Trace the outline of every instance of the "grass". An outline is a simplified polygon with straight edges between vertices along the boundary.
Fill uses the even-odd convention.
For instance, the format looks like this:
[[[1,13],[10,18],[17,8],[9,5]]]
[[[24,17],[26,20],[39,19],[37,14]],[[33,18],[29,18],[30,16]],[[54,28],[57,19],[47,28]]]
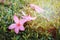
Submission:
[[[54,1],[50,0],[46,1],[48,0],[28,0],[30,1],[26,0],[25,1],[23,0],[4,0],[2,4],[2,2],[0,2],[0,40],[60,40],[60,11],[59,13],[60,7],[59,9],[60,5],[60,1],[58,0],[54,0],[56,1],[52,0]],[[37,19],[33,21],[27,22],[24,24],[26,30],[22,32],[19,32],[19,34],[14,34],[16,33],[12,30],[9,30],[8,27],[10,24],[14,23],[13,18],[14,13],[15,14],[19,17],[21,18],[22,14],[21,12],[23,9],[24,13],[25,11],[27,15],[28,14],[30,13],[31,16],[36,16],[33,14],[36,14],[37,18]],[[29,7],[30,2],[31,3],[35,4],[41,7],[47,11],[43,13],[45,14],[42,16],[45,16],[47,19],[49,17],[50,19],[50,21],[48,21],[44,18],[40,16],[42,15],[40,15]],[[46,16],[46,14],[47,14],[47,15]],[[52,17],[52,18],[51,19],[51,17]],[[54,17],[55,17],[55,18],[54,19]],[[49,15],[49,16],[48,16],[48,15]]]

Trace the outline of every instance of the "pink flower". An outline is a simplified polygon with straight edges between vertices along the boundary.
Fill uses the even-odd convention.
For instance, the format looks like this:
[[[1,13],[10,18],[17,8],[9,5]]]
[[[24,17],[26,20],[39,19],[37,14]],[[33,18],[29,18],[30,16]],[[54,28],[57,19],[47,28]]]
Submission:
[[[31,17],[30,15],[26,15],[24,11],[22,11],[22,14],[25,16],[22,16],[22,18],[28,21],[34,20],[38,17]]]
[[[13,18],[15,23],[11,24],[8,28],[10,29],[14,29],[15,33],[18,34],[19,30],[22,31],[26,30],[25,29],[23,25],[27,20],[23,19],[19,20],[17,16],[15,15],[14,14],[14,18]]]
[[[25,16],[22,16],[22,18],[28,21],[35,20],[36,18],[37,17],[32,17],[29,15]]]
[[[44,10],[38,6],[33,4],[30,4],[30,7],[39,13],[42,12],[44,12]]]

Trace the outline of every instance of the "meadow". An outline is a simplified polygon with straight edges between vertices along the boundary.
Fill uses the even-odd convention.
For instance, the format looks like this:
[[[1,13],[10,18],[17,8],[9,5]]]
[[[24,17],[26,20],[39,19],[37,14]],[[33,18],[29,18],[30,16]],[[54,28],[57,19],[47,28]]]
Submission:
[[[0,0],[0,40],[60,40],[60,0]],[[13,29],[12,27],[14,27],[13,25],[11,28],[8,27],[12,24],[16,22],[14,21],[17,21],[16,24],[18,21],[16,20],[18,20],[19,19],[19,20],[23,19],[25,19],[21,22],[24,28],[23,30],[22,26],[18,32],[18,28],[17,30],[18,27],[16,27],[16,31],[15,28]],[[19,26],[21,25],[19,24],[16,25]],[[24,17],[27,16],[26,18]],[[35,19],[33,18],[36,17]],[[35,6],[33,6],[34,4]],[[36,6],[36,8],[34,7]],[[17,16],[18,18],[16,18]],[[24,21],[24,25],[23,23]],[[31,4],[33,5],[30,5]],[[29,15],[31,16],[28,16]]]

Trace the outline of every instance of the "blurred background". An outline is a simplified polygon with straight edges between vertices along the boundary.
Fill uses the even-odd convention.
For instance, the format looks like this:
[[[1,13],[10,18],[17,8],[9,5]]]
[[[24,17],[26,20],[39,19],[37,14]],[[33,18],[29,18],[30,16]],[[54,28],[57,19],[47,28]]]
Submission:
[[[60,0],[0,0],[0,40],[60,40]],[[21,11],[24,11],[28,15],[29,13],[31,16],[33,16],[33,17],[36,16],[37,17],[37,19],[33,21],[27,22],[24,24],[24,27],[25,27],[25,31],[22,32],[19,32],[19,34],[15,34],[14,30],[9,30],[8,27],[10,24],[14,23],[14,21],[13,21],[13,15],[16,14],[20,19],[22,15]],[[39,14],[30,8],[29,6],[30,4],[34,4],[37,5],[46,11]],[[41,16],[40,14],[42,14]],[[47,19],[49,19],[49,21]],[[43,16],[45,16],[43,17]],[[45,18],[44,18],[45,17]]]

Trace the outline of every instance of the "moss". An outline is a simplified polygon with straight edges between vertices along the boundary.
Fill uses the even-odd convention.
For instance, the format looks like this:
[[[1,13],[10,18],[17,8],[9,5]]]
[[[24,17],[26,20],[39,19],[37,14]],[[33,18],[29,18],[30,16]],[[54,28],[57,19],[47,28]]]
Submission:
[[[51,33],[56,32],[56,36],[55,37],[56,37],[56,40],[59,40],[60,39],[60,11],[59,11],[60,9],[59,9],[60,3],[59,3],[60,1],[59,0],[55,0],[55,1],[49,0],[47,1],[47,0],[26,0],[24,1],[24,0],[9,0],[8,1],[6,0],[4,1],[3,5],[2,3],[0,3],[0,40],[55,40],[55,39]],[[31,21],[24,24],[26,30],[22,32],[20,31],[19,34],[15,34],[15,32],[13,30],[9,30],[8,27],[11,24],[15,22],[13,21],[13,15],[16,14],[18,17],[22,18],[20,16],[22,16],[21,11],[23,10],[24,11],[26,12],[27,15],[30,13],[31,14],[31,16],[34,16],[35,13],[37,17],[37,19],[33,21]],[[42,17],[38,15],[37,12],[36,12],[30,8],[29,5],[31,3],[38,5],[47,11],[49,11],[44,13],[45,14],[47,13],[48,15],[45,15],[45,17],[47,17],[47,18],[50,16],[50,17],[52,17],[50,20],[52,21],[48,21]],[[53,27],[56,28],[56,31],[54,31],[55,29],[54,30],[51,30],[51,26],[53,28]],[[48,29],[49,29],[49,31],[53,31],[50,33],[50,32],[48,32]],[[48,16],[48,15],[50,15]],[[57,16],[55,17],[55,16]],[[58,10],[59,9],[59,10]],[[51,15],[52,15],[52,16]]]

